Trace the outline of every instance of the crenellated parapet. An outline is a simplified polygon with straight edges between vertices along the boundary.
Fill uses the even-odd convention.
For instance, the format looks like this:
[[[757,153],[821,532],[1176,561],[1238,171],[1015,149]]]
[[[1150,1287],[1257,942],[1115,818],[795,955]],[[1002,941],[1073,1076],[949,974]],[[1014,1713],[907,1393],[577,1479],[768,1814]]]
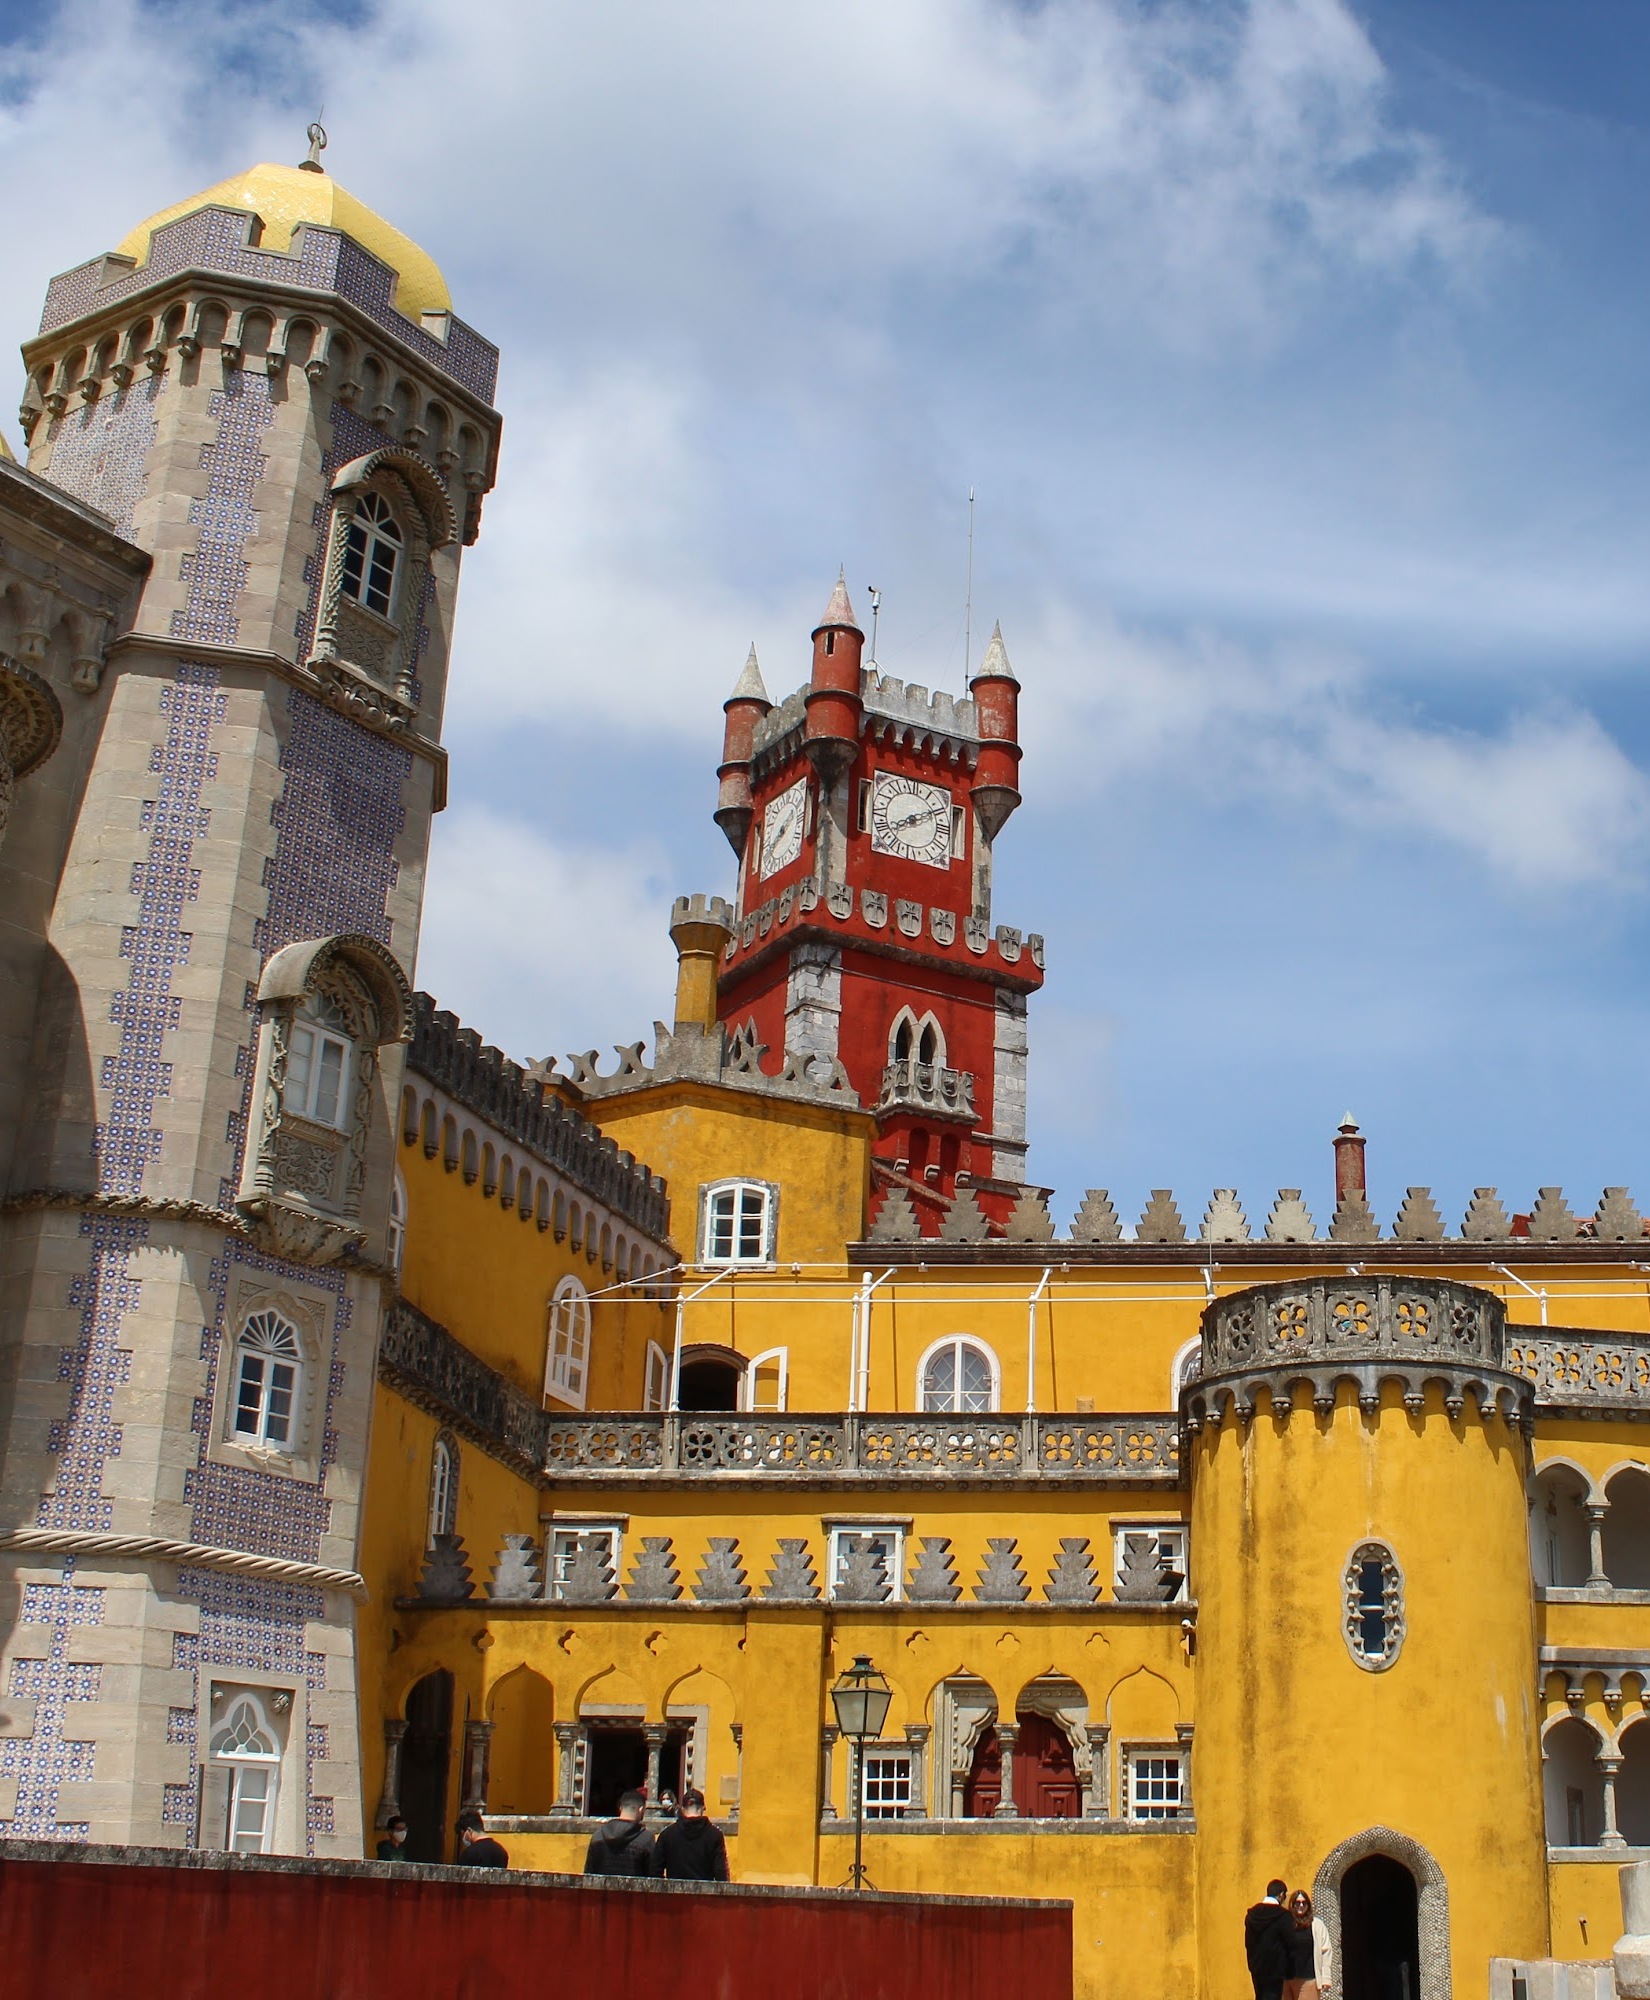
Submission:
[[[1378,1411],[1384,1386],[1396,1382],[1407,1412],[1422,1414],[1429,1386],[1438,1388],[1450,1419],[1461,1417],[1470,1398],[1483,1422],[1498,1419],[1527,1429],[1534,1417],[1530,1383],[1509,1366],[1504,1302],[1485,1290],[1449,1280],[1404,1274],[1355,1276],[1346,1273],[1251,1287],[1212,1302],[1203,1313],[1200,1369],[1182,1392],[1182,1420],[1189,1430],[1252,1417],[1263,1393],[1275,1415],[1284,1415],[1306,1398],[1319,1416],[1333,1413],[1341,1387],[1349,1382],[1361,1411]]]

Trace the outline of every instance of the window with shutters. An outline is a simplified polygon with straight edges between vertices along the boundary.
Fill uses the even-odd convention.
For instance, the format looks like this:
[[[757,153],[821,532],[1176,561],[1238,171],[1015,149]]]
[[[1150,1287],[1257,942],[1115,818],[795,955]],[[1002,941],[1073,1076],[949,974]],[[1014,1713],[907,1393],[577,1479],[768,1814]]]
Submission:
[[[587,1290],[578,1279],[570,1276],[558,1282],[549,1305],[545,1386],[545,1394],[582,1410],[586,1403],[591,1334],[591,1306]]]

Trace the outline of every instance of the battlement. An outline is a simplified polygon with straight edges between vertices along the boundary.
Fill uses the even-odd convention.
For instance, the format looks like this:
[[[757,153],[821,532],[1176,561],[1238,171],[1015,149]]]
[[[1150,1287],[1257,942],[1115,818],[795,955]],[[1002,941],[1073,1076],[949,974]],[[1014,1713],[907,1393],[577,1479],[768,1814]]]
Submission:
[[[862,673],[862,697],[867,713],[904,726],[919,740],[928,737],[947,740],[958,745],[977,745],[979,741],[975,701],[882,674],[878,668],[866,668]]]

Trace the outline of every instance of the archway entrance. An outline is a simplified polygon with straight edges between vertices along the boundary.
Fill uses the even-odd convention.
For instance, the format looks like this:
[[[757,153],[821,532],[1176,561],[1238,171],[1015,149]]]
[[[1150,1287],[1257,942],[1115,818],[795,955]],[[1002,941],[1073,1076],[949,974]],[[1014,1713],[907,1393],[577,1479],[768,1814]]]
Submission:
[[[406,1858],[410,1861],[441,1863],[446,1857],[446,1790],[451,1747],[453,1677],[446,1670],[436,1670],[416,1683],[406,1700],[407,1730],[402,1747],[400,1809],[407,1822]]]
[[[733,1350],[710,1344],[685,1346],[682,1351],[679,1381],[678,1408],[685,1412],[736,1412],[740,1405],[740,1392],[744,1371],[743,1358]]]
[[[1341,1980],[1343,2000],[1421,2000],[1418,1887],[1409,1869],[1386,1854],[1369,1854],[1346,1870],[1340,1885]]]

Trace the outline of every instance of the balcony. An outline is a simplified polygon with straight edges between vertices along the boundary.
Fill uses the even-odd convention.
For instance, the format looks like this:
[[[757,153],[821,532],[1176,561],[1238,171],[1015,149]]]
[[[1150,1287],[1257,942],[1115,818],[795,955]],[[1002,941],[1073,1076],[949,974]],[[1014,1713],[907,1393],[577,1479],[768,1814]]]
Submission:
[[[971,1124],[975,1122],[974,1074],[908,1059],[892,1061],[885,1068],[876,1109],[878,1116],[912,1112]]]

